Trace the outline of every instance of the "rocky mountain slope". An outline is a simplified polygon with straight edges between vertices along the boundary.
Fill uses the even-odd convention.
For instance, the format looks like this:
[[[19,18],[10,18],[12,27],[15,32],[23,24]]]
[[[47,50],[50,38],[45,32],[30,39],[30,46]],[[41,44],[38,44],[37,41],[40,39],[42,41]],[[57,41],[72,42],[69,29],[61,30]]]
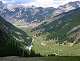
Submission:
[[[39,22],[43,20],[46,20],[44,19],[52,15],[52,12],[56,9],[52,7],[45,8],[41,7],[36,7],[32,6],[30,7],[18,6],[11,9],[9,9],[6,7],[5,6],[1,1],[1,5],[0,3],[1,7],[0,6],[1,11],[0,9],[1,13],[0,13],[2,17],[7,18],[5,19],[9,20],[9,22],[19,21],[23,21],[31,23],[32,22],[37,22],[35,21]],[[4,9],[4,7],[5,7],[5,8]]]
[[[28,7],[20,6],[19,5],[14,7],[10,9],[11,8],[7,8],[7,5],[2,3],[1,1],[0,4],[0,15],[5,18],[8,19],[6,20],[12,23],[16,23],[15,22],[21,23],[22,21],[23,24],[28,23],[34,25],[33,23],[37,23],[36,24],[41,22],[47,19],[48,19],[53,16],[56,16],[65,12],[69,12],[68,11],[76,9],[80,7],[80,1],[74,1],[76,2],[71,2],[61,6],[57,8],[49,7],[45,8],[41,7],[36,7],[32,6]]]
[[[80,1],[76,1],[74,2],[70,2],[64,5],[59,6],[55,11],[54,14],[55,16],[55,14],[58,15],[65,12],[68,12],[72,10],[76,9],[80,7]]]
[[[35,23],[36,25],[40,25],[36,28],[34,28],[38,31],[43,32],[48,32],[51,34],[46,37],[48,38],[48,36],[50,36],[49,38],[53,39],[58,37],[58,39],[64,41],[62,40],[66,40],[67,36],[66,34],[68,33],[69,35],[72,31],[69,30],[75,30],[76,27],[79,28],[79,23],[78,25],[79,21],[79,14],[80,10],[79,12],[80,8],[79,9],[80,5],[80,1],[74,1],[76,2],[71,2],[62,6],[61,6],[57,8],[50,7],[46,8],[38,7],[31,6],[33,7],[27,7],[27,8],[22,6],[18,7],[18,6],[12,9],[8,9],[1,1],[0,5],[1,3],[0,15],[6,19],[10,22],[12,23],[17,22],[17,24],[20,23],[18,24],[24,23],[23,26],[24,26],[24,24],[26,25],[26,23],[32,24],[32,26],[36,26],[35,25],[31,23]],[[75,33],[74,36],[76,35]],[[54,38],[53,36],[54,34]],[[37,24],[38,23],[40,24]]]
[[[47,21],[42,24],[39,26],[33,29],[34,30],[38,32],[42,32],[42,34],[45,33],[49,32],[47,33],[49,33],[46,38],[49,39],[57,39],[61,42],[65,41],[69,42],[78,43],[80,40],[80,36],[79,38],[80,34],[80,8],[73,10],[62,14],[57,16],[50,19],[51,22],[47,22]],[[57,18],[57,19],[56,20],[56,18]]]

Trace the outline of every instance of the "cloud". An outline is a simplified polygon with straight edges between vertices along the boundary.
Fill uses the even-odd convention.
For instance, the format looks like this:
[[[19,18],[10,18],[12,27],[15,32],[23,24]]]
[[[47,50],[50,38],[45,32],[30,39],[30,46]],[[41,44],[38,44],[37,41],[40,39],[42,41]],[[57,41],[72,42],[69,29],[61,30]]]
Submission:
[[[11,3],[16,1],[14,0],[0,0],[1,1],[4,3]]]
[[[33,5],[38,6],[47,7],[45,6],[49,7],[47,6],[52,6],[53,4],[53,0],[34,0],[33,3]]]
[[[2,1],[8,4],[16,3],[17,4],[28,3],[33,1],[31,0],[0,0],[1,1]]]
[[[27,6],[30,5],[28,6],[33,5],[39,7],[53,7],[57,8],[58,6],[63,5],[69,2],[78,1],[80,1],[80,0],[0,0],[1,1],[5,2],[3,3],[11,4],[16,3],[17,4],[21,4],[25,6]]]
[[[53,7],[57,8],[58,6],[66,4],[66,3],[76,1],[80,1],[80,0],[33,0],[33,5],[37,6],[40,7],[38,6],[45,7]]]

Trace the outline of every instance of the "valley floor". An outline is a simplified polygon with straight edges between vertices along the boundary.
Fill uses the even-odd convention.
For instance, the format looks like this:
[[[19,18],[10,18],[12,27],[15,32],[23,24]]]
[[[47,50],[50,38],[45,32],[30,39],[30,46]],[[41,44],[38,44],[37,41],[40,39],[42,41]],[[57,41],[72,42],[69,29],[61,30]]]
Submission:
[[[33,41],[33,47],[34,45],[33,49],[35,52],[36,53],[40,53],[40,55],[47,56],[56,56],[54,55],[59,56],[80,56],[80,44],[78,44],[72,45],[72,43],[68,43],[64,45],[65,44],[58,44],[54,43],[54,41],[53,40],[47,41],[46,41],[39,39],[39,37]]]
[[[45,35],[39,36],[40,37],[35,37],[31,36],[34,34],[30,32],[30,29],[24,28],[20,28],[29,34],[32,38],[33,46],[32,50],[37,54],[39,54],[43,56],[80,56],[80,44],[78,44],[72,45],[72,43],[62,44],[58,44],[57,42],[57,44],[53,41],[55,40],[47,40],[49,41],[45,40]]]

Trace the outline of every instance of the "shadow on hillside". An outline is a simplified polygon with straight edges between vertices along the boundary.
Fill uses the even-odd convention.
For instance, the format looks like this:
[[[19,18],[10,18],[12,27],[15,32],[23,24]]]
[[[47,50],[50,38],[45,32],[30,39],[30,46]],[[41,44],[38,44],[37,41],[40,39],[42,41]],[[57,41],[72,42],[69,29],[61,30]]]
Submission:
[[[14,26],[10,23],[6,21],[1,17],[0,18],[0,56],[23,56],[21,55],[25,52],[22,51],[25,51],[25,46],[30,46],[32,43],[32,38],[30,37],[23,31]],[[28,53],[25,54],[28,55]],[[27,50],[26,49],[26,51],[27,51]]]

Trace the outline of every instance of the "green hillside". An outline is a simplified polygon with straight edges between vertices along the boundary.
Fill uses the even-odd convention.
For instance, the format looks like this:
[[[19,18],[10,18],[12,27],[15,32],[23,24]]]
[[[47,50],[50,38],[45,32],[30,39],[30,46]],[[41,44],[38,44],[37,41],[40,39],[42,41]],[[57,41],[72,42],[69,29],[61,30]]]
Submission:
[[[3,19],[4,18],[0,17],[0,56],[10,56],[8,55],[14,56],[18,55],[19,56],[25,56],[25,55],[28,56],[29,54],[29,50],[25,48],[31,45],[32,41],[31,37],[30,37],[23,31],[17,28]],[[26,54],[24,54],[24,53],[25,53]]]
[[[37,27],[38,28],[32,29],[42,34],[44,34],[48,33],[47,38],[46,36],[47,41],[49,39],[57,39],[61,42],[65,41],[66,40],[69,42],[73,42],[76,40],[73,40],[73,38],[68,37],[75,34],[73,33],[75,32],[76,35],[78,33],[79,34],[80,26],[79,28],[80,24],[80,8],[78,8],[78,9],[70,11],[71,12],[64,13],[58,16],[56,16],[56,18],[58,17],[58,19],[56,19],[54,21],[55,16],[54,18],[50,19],[51,20],[53,21],[49,23],[45,22],[45,25],[44,23]],[[74,30],[73,32],[69,32],[72,30],[74,29]],[[60,17],[61,18],[59,18],[59,17]],[[46,23],[47,23],[47,24],[46,25]],[[75,29],[75,28],[76,28],[77,29]],[[78,35],[78,36],[79,36],[80,35]],[[76,38],[77,38],[77,37],[76,36]],[[79,41],[79,38],[78,39]],[[70,39],[70,40],[69,41],[69,39]]]
[[[33,29],[32,29],[31,33],[32,31],[33,38],[32,36],[33,40],[33,47],[34,45],[33,49],[35,52],[36,53],[40,53],[41,55],[48,56],[80,56],[80,42],[79,44],[80,40],[80,8],[78,8],[78,9],[70,11],[71,12],[64,13],[59,15],[55,17],[50,18],[50,20],[46,21],[37,27]]]

